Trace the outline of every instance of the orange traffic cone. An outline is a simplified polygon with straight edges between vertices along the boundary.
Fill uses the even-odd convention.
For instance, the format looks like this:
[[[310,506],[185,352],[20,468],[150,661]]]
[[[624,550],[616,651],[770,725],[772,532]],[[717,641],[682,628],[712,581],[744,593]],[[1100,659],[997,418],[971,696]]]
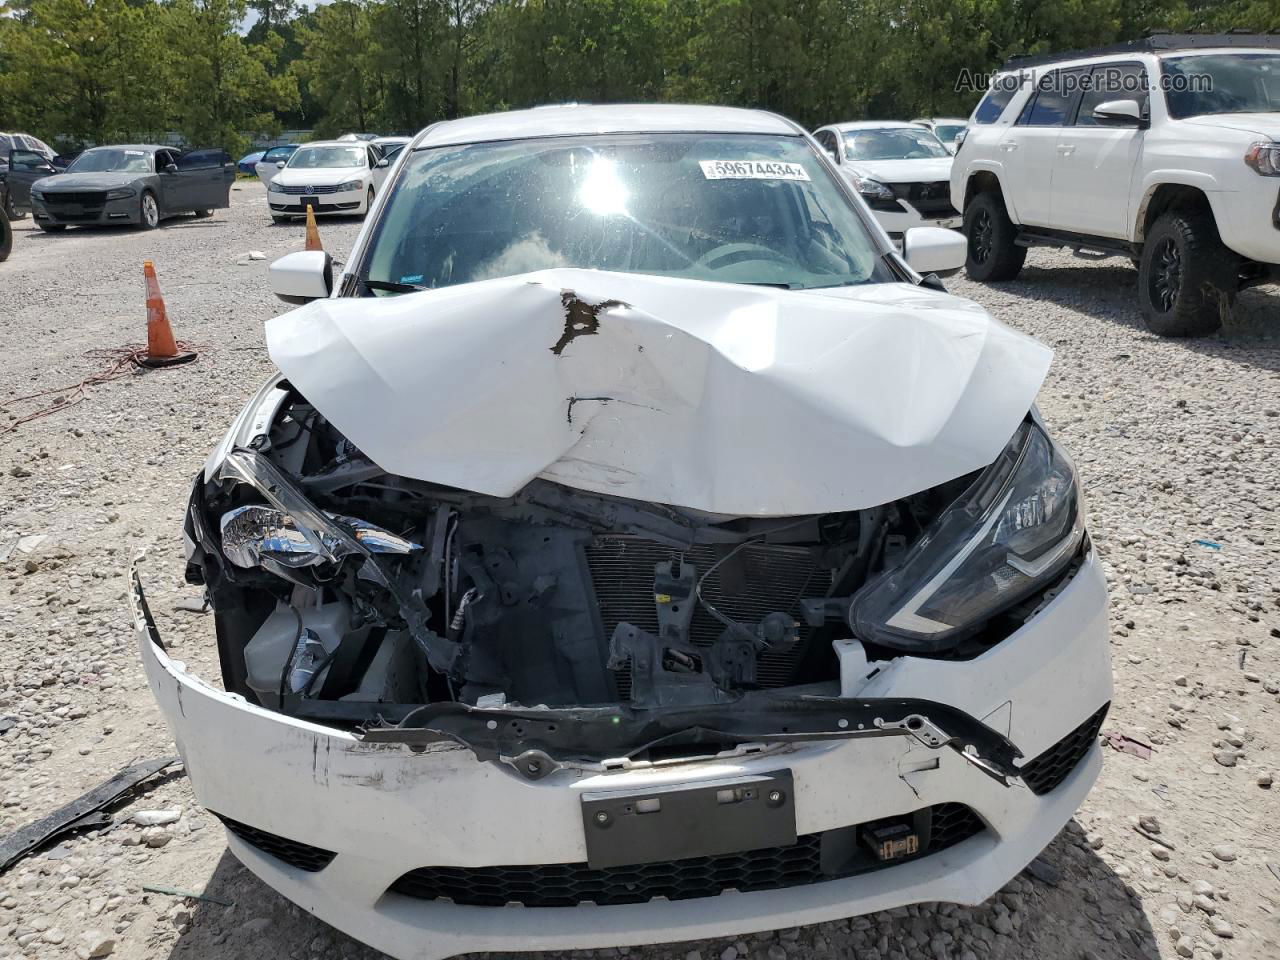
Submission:
[[[146,293],[148,342],[146,355],[138,361],[145,366],[154,368],[175,365],[194,360],[195,354],[191,352],[180,353],[167,317],[165,305],[159,287],[152,261],[148,260],[143,262]]]
[[[306,211],[305,251],[322,251],[323,249],[319,235],[314,213],[312,206],[308,205]]]

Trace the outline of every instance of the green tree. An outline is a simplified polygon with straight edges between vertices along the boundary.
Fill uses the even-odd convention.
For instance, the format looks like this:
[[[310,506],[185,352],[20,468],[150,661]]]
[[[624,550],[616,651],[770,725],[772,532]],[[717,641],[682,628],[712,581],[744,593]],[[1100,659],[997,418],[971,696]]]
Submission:
[[[311,25],[299,28],[299,37],[305,54],[295,65],[296,72],[323,111],[322,125],[326,133],[336,133],[343,129],[370,130],[380,125],[383,118],[383,80],[380,67],[381,49],[373,31],[373,22],[368,3],[357,0],[338,0],[317,9]]]
[[[246,146],[245,132],[273,132],[279,129],[277,112],[297,107],[299,99],[296,81],[291,72],[276,70],[276,62],[284,41],[277,33],[267,33],[260,44],[247,44],[237,31],[246,11],[245,0],[173,0],[167,24],[175,91],[174,116],[179,130],[191,143],[221,146],[236,154]]]

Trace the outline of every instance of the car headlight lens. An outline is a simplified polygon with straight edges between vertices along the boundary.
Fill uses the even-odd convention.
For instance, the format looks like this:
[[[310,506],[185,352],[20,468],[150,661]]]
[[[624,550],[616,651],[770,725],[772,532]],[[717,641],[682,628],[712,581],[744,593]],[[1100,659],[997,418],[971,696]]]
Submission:
[[[1263,176],[1274,177],[1280,176],[1280,143],[1262,142],[1255,142],[1247,151],[1244,158],[1247,165]]]
[[[44,195],[40,192],[32,188],[30,195],[32,199],[39,201],[43,201]]]
[[[299,524],[291,515],[269,506],[251,505],[234,509],[223,515],[220,522],[223,554],[236,566],[247,569],[262,565],[264,560],[289,568],[312,566],[339,559],[349,552],[338,539]],[[331,519],[343,525],[356,541],[371,553],[408,554],[420,546],[378,526],[357,519],[328,513]]]
[[[136,190],[129,188],[122,188],[107,192],[106,196],[106,200],[117,200],[135,197],[137,194]]]
[[[892,201],[895,199],[893,192],[887,185],[873,179],[855,176],[853,180],[855,187],[861,195],[869,199]]]
[[[285,186],[277,180],[272,179],[268,186],[268,192],[286,193]]]
[[[1034,423],[1026,420],[997,459],[956,503],[952,504],[898,564],[859,591],[850,608],[850,624],[859,638],[909,652],[935,652],[953,646],[996,614],[1031,595],[1068,565],[1084,538],[1083,507],[1074,467],[1068,456]]]
[[[358,190],[362,188],[363,184],[362,180],[351,180],[338,185],[337,190],[341,192]]]

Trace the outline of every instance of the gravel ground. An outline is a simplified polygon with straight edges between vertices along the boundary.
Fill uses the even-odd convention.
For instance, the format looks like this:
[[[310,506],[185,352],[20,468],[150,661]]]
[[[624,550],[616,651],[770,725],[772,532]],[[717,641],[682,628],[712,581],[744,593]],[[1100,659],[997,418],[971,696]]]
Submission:
[[[1089,264],[1062,253],[1034,251],[1019,282],[988,288],[957,279],[951,286],[1058,351],[1039,403],[1056,436],[1074,452],[1085,481],[1091,530],[1110,579],[1117,693],[1108,726],[1153,745],[1150,760],[1110,751],[1099,787],[1035,866],[978,909],[934,904],[747,938],[574,955],[689,960],[817,958],[975,960],[979,959],[1280,957],[1280,787],[1269,786],[1280,763],[1280,290],[1247,293],[1237,322],[1222,336],[1198,342],[1161,341],[1143,332],[1133,304],[1136,273],[1120,260]],[[210,618],[172,609],[196,593],[181,582],[180,520],[190,477],[268,367],[259,326],[281,309],[266,287],[265,262],[302,245],[302,227],[270,225],[260,186],[238,185],[231,209],[206,220],[171,220],[156,232],[76,231],[53,237],[19,222],[13,257],[0,268],[0,430],[35,407],[13,398],[81,380],[105,365],[86,353],[139,341],[146,331],[140,261],[153,259],[178,337],[202,348],[196,365],[121,378],[89,390],[83,402],[0,436],[0,677],[0,826],[5,832],[40,817],[132,762],[173,749],[136,659],[126,604],[126,559],[143,547],[152,607],[176,653],[209,679],[217,676]],[[116,824],[31,857],[0,876],[0,956],[194,957],[209,960],[372,958],[375,954],[289,904],[253,878],[226,852],[219,824],[198,808],[184,778],[174,775],[115,811]],[[352,222],[321,222],[325,246],[341,259],[359,227]],[[196,890],[232,906],[144,892],[144,883]],[[177,822],[147,829],[128,822],[132,814],[179,810]]]

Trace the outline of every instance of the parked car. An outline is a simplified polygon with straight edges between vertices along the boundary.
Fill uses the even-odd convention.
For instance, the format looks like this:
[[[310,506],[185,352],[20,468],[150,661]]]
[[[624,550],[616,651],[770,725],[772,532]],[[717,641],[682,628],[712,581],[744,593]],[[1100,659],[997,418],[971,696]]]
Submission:
[[[224,823],[233,853],[266,882],[322,918],[394,957],[431,960],[459,953],[619,947],[788,927],[935,899],[979,903],[1017,874],[1069,821],[1101,770],[1098,730],[1111,697],[1105,578],[1084,531],[1078,477],[1033,408],[1052,351],[920,275],[959,267],[964,242],[953,230],[910,229],[899,254],[835,167],[798,125],[762,111],[672,106],[547,108],[438,123],[417,136],[339,273],[325,251],[291,253],[270,267],[276,294],[303,307],[266,323],[266,343],[279,372],[251,400],[195,479],[186,516],[187,576],[212,602],[223,680],[206,684],[170,656],[133,575],[139,654],[200,801]]]
[[[380,136],[370,141],[369,141],[379,152],[384,157],[393,151],[402,148],[413,140],[411,137],[398,136]]]
[[[34,183],[56,174],[58,170],[44,153],[24,148],[11,148],[7,153],[4,175],[7,188],[3,199],[5,218],[11,221],[23,218],[32,210],[31,191]]]
[[[237,164],[237,169],[239,173],[252,176],[256,173],[256,165],[260,162],[267,151],[263,150],[258,150],[250,153],[241,158]]]
[[[846,174],[886,231],[896,238],[912,227],[929,226],[950,228],[960,226],[960,216],[951,203],[949,180],[952,160],[951,153],[932,132],[910,123],[882,121],[867,121],[827,126],[815,132],[814,137]]]
[[[304,144],[295,151],[282,169],[278,169],[268,185],[268,197],[272,218],[277,223],[305,214],[309,206],[314,214],[366,214],[389,168],[378,166],[381,156],[370,144],[356,141],[331,141]]]
[[[1139,268],[1138,301],[1147,328],[1164,336],[1201,336],[1216,332],[1240,289],[1280,278],[1280,39],[1277,35],[1157,35],[1124,48],[1014,60],[976,109],[952,174],[951,197],[964,211],[969,277],[987,282],[1016,278],[1030,246],[1066,247],[1085,255],[1131,258]]]
[[[967,128],[967,120],[960,118],[919,118],[912,122],[932,131],[953,155],[956,151],[959,142]]]
[[[265,184],[269,184],[282,165],[287,162],[298,147],[297,143],[272,147],[263,153],[254,167],[254,174]]]
[[[29,153],[34,154],[39,157],[42,164],[48,164],[57,169],[57,157],[48,145],[31,135],[19,133],[0,133],[0,175],[9,170],[10,152],[15,149],[23,152],[24,156]],[[25,217],[28,208],[25,203],[21,206],[15,205],[11,194],[3,203],[0,209],[9,220],[16,220]]]
[[[164,218],[185,212],[207,217],[213,209],[228,208],[230,187],[235,177],[235,167],[226,152],[215,148],[182,152],[156,145],[121,145],[92,148],[81,153],[64,173],[36,179],[28,188],[35,222],[43,231],[60,231],[71,225],[108,224],[134,224],[146,229],[155,229]],[[10,169],[10,181],[18,174]]]

